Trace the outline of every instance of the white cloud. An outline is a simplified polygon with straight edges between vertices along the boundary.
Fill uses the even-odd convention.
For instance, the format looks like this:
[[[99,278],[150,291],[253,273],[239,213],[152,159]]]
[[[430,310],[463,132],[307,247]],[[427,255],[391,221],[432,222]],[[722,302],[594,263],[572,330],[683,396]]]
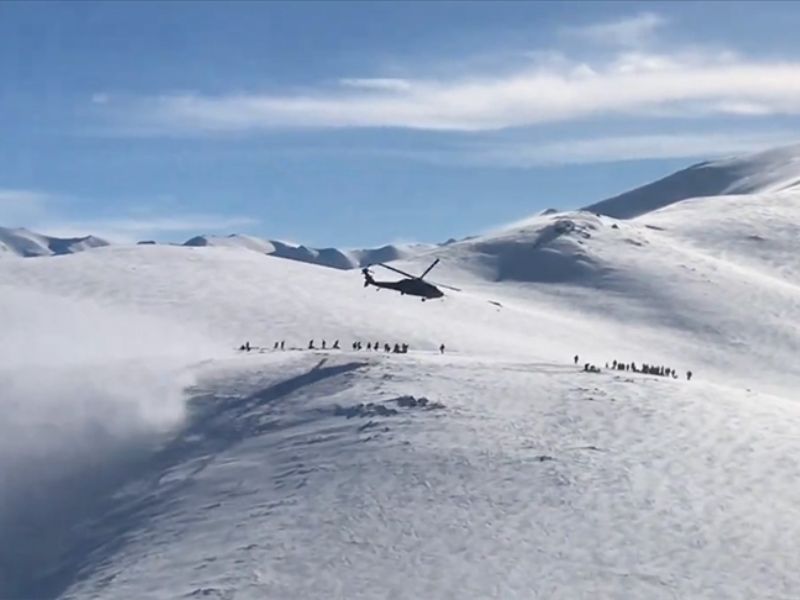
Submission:
[[[108,94],[100,92],[93,94],[90,99],[93,104],[102,105],[108,104],[111,98]]]
[[[637,51],[623,53],[601,62],[564,62],[524,68],[505,75],[479,75],[458,79],[354,80],[344,88],[291,95],[242,94],[215,96],[196,94],[165,95],[133,101],[116,114],[127,114],[126,127],[154,134],[243,133],[279,128],[344,128],[387,127],[447,131],[484,131],[582,119],[637,115],[664,116],[800,114],[800,62],[761,62],[743,59],[729,53],[678,52],[659,54]]]
[[[408,80],[395,78],[345,78],[339,80],[340,85],[351,88],[370,89],[380,91],[405,91],[411,88],[411,84]]]
[[[648,12],[611,21],[591,24],[585,26],[564,28],[561,32],[569,36],[578,37],[597,44],[628,46],[641,46],[650,40],[658,30],[667,24],[667,19],[659,14]]]

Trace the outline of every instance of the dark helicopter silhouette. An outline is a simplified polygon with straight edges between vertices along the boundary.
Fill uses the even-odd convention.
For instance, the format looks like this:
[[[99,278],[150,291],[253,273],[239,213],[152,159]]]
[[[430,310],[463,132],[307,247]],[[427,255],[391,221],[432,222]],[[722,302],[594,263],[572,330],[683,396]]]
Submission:
[[[378,288],[392,289],[398,291],[403,295],[408,295],[419,296],[422,300],[440,298],[445,294],[435,285],[423,280],[426,275],[440,262],[438,258],[419,276],[414,276],[394,267],[381,263],[376,263],[377,265],[405,276],[407,278],[397,281],[378,281],[373,278],[372,273],[368,268],[363,268],[362,272],[365,278],[364,287],[372,285]],[[460,289],[449,286],[438,284],[439,286],[456,291]]]

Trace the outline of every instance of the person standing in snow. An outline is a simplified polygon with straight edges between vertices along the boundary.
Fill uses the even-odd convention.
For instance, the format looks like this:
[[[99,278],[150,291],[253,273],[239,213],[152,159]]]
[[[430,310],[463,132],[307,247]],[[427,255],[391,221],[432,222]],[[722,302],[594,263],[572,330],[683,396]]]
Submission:
[[[687,381],[690,381],[692,377],[692,371],[687,371]]]
[[[439,348],[440,352],[440,354],[444,354],[445,350],[445,345],[446,344],[442,343]]]
[[[574,357],[574,364],[577,365],[579,361],[579,355],[576,354]]]

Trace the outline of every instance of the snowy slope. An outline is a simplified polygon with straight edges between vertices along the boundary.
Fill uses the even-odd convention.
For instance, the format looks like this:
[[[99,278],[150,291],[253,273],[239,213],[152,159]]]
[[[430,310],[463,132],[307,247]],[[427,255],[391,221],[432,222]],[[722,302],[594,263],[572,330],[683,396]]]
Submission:
[[[241,234],[233,234],[228,236],[196,236],[186,241],[184,245],[193,247],[214,246],[243,248],[278,257],[340,269],[350,269],[364,267],[375,263],[407,258],[435,247],[434,245],[415,243],[417,244],[388,245],[373,249],[342,250],[334,248],[318,249],[280,241],[268,240]]]
[[[781,399],[704,383],[691,384],[634,377],[583,375],[566,366],[431,355],[384,357],[304,355],[245,358],[244,364],[203,387],[194,422],[151,460],[149,479],[123,489],[117,497],[125,512],[111,516],[124,545],[109,536],[91,547],[86,577],[64,595],[68,598],[192,597],[291,598],[668,598],[791,597],[800,583],[797,547],[800,492],[796,485],[800,407]],[[431,409],[396,400],[410,393],[444,405]]]
[[[793,145],[758,153],[696,164],[652,183],[588,206],[584,210],[623,219],[632,218],[688,198],[707,196],[748,194],[779,191],[793,188],[800,183],[800,145]]]
[[[96,247],[107,246],[108,242],[93,235],[77,238],[60,238],[47,236],[33,232],[23,228],[12,229],[0,227],[0,256],[12,256],[31,257],[69,254]]]
[[[796,256],[800,192],[789,190],[686,200],[626,221],[582,211],[538,215],[501,231],[438,247],[399,263],[416,272],[441,257],[430,278],[464,289],[431,303],[363,287],[360,274],[270,257],[266,246],[240,247],[118,246],[42,261],[0,262],[0,399],[4,417],[0,422],[0,597],[157,598],[792,598],[800,587],[799,397],[800,281]],[[679,380],[622,372],[583,373],[571,359],[602,365],[615,359],[675,367]],[[350,350],[354,340],[410,343],[408,355]],[[309,339],[341,342],[342,350],[306,351]],[[266,351],[240,354],[234,349],[246,340]],[[278,340],[286,340],[287,352],[271,351]]]

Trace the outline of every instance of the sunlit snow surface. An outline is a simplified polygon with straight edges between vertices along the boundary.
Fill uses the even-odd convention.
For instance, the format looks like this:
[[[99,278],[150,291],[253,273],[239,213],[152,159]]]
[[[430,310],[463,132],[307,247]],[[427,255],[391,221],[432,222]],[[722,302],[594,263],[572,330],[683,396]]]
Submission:
[[[4,418],[0,423],[0,597],[90,598],[795,598],[800,587],[800,365],[800,280],[796,255],[800,200],[795,192],[686,201],[624,222],[583,212],[541,216],[488,236],[457,242],[401,265],[419,272],[436,256],[443,260],[430,277],[464,289],[433,303],[362,287],[360,274],[289,261],[235,248],[125,247],[95,249],[72,256],[3,261],[0,265],[0,388]],[[622,372],[582,373],[580,365],[617,360],[664,364],[680,371],[677,380]],[[355,340],[411,343],[408,355],[350,351]],[[311,339],[340,340],[341,351],[302,351]],[[268,351],[240,355],[234,349],[246,340]],[[291,350],[272,352],[273,342],[284,339]]]

